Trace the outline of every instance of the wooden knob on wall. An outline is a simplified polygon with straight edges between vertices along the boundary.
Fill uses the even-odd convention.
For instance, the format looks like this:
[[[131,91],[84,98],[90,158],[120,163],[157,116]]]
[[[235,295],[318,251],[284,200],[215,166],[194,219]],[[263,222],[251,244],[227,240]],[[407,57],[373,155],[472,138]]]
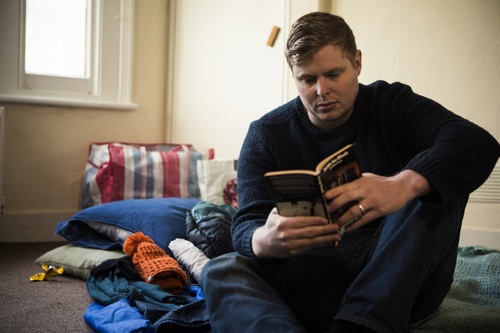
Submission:
[[[267,43],[268,46],[273,47],[279,33],[280,29],[279,27],[275,26],[273,26],[272,30],[269,36]]]

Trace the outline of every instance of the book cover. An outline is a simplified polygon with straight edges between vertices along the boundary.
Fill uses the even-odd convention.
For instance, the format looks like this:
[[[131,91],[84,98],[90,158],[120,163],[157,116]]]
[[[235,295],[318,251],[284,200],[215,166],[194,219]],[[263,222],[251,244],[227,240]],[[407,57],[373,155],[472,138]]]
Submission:
[[[317,164],[316,170],[289,170],[268,172],[264,175],[266,179],[271,197],[274,201],[280,215],[287,216],[320,216],[328,218],[331,223],[335,221],[336,217],[341,215],[350,205],[330,214],[327,209],[327,201],[323,194],[332,188],[352,181],[362,176],[359,168],[355,144],[350,144],[330,155]]]

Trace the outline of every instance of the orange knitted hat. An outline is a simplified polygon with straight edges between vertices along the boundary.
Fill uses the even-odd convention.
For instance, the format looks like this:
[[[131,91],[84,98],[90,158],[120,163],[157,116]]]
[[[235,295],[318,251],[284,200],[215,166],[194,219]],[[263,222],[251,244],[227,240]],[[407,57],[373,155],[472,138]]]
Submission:
[[[177,261],[171,257],[155,243],[152,239],[141,232],[138,232],[126,238],[123,246],[123,250],[127,256],[131,256],[135,268],[145,282],[159,285],[160,287],[173,294],[179,293],[187,283],[187,275],[182,269]]]

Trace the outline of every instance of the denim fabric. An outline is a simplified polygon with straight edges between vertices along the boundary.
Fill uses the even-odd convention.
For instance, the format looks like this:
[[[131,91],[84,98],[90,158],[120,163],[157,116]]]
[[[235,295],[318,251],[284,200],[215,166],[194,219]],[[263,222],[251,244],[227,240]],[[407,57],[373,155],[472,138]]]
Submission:
[[[259,260],[232,253],[213,259],[207,263],[202,274],[201,283],[205,296],[214,333],[237,332],[323,332],[328,330],[334,319],[342,319],[354,322],[379,332],[406,332],[409,323],[419,320],[432,313],[440,305],[451,285],[455,265],[459,234],[466,202],[465,198],[447,203],[430,205],[418,200],[413,201],[400,211],[387,217],[379,223],[375,222],[361,229],[345,234],[338,247],[330,246],[315,249],[306,253],[286,259],[274,260]]]
[[[201,299],[180,307],[177,309],[167,313],[159,319],[152,325],[155,327],[155,333],[212,333],[208,312],[205,304],[205,300]]]

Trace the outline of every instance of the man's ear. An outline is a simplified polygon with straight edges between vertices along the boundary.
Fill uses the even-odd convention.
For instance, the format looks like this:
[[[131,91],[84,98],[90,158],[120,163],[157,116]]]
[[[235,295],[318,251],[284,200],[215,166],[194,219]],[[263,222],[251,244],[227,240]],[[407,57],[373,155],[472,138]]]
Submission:
[[[362,54],[361,50],[357,50],[356,52],[355,59],[355,68],[357,72],[358,77],[359,76],[361,72],[362,64]]]

